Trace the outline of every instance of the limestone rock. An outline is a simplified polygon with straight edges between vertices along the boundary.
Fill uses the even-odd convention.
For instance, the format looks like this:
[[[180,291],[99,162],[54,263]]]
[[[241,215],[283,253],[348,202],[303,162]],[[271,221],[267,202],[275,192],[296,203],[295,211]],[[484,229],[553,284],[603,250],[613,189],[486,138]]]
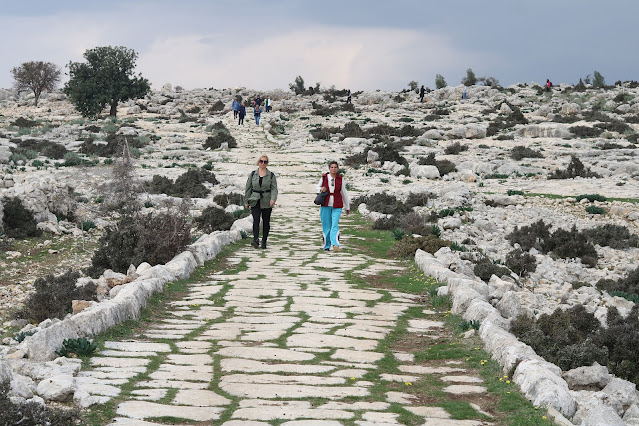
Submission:
[[[73,376],[67,375],[58,375],[44,379],[38,384],[37,391],[38,395],[39,395],[46,400],[59,401],[66,401],[70,399],[75,391],[75,380]]]
[[[602,391],[602,392],[611,396],[618,400],[624,407],[639,403],[639,398],[637,395],[636,385],[633,383],[619,378],[613,377],[608,383]]]
[[[626,426],[626,423],[617,414],[613,408],[607,406],[601,405],[592,410],[589,416],[582,421],[581,426],[600,426],[604,425],[609,426]]]
[[[409,167],[410,173],[412,177],[420,178],[433,179],[439,179],[440,175],[439,171],[436,166],[428,165],[419,165],[415,163],[411,163]]]
[[[107,285],[111,288],[130,282],[130,278],[126,275],[121,273],[115,272],[109,269],[106,269],[103,275],[106,281]]]
[[[612,377],[606,366],[602,366],[595,362],[592,366],[585,366],[576,368],[568,371],[563,374],[563,378],[567,383],[570,389],[576,390],[583,389],[592,389],[596,390],[603,389],[610,381]]]
[[[566,103],[568,104],[563,104],[561,108],[561,114],[564,115],[572,115],[579,114],[581,111],[581,107],[576,103]]]

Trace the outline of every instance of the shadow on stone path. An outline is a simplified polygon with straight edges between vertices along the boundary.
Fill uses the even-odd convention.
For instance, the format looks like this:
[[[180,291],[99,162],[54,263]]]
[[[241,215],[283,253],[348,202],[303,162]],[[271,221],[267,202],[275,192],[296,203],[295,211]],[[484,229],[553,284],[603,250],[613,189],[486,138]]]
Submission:
[[[374,384],[363,377],[376,369],[384,354],[375,352],[379,342],[395,328],[402,313],[417,305],[407,294],[358,288],[347,280],[344,274],[358,267],[362,273],[399,268],[393,261],[376,261],[349,248],[347,236],[340,253],[322,252],[318,209],[310,203],[315,177],[305,185],[299,185],[300,179],[310,180],[283,166],[277,171],[282,193],[273,215],[272,231],[267,251],[244,246],[227,258],[235,273],[213,272],[206,279],[189,286],[188,293],[182,300],[171,302],[171,317],[159,319],[133,341],[107,342],[105,350],[90,360],[92,369],[79,373],[78,382],[84,390],[104,402],[116,396],[119,402],[113,425],[145,425],[162,423],[162,418],[171,417],[188,424],[265,425],[273,423],[289,425],[398,425],[397,405],[420,417],[425,425],[479,425],[487,423],[473,420],[451,420],[444,408],[421,405],[408,394],[387,391],[378,400],[370,394]],[[381,374],[382,381],[416,382],[424,374],[436,374],[450,382],[447,392],[483,393],[482,380],[455,366],[434,368],[414,365],[410,354],[397,354],[401,375]],[[443,324],[437,321],[409,320],[409,332],[426,335],[435,333]],[[304,187],[306,193],[286,193],[286,187]],[[132,390],[120,394],[120,385]]]

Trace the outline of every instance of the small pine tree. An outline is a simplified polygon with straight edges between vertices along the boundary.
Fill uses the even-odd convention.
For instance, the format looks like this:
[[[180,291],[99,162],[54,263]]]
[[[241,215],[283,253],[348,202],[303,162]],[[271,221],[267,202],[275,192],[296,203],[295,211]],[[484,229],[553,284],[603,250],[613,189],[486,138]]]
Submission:
[[[413,80],[408,83],[408,86],[411,91],[418,92],[418,88],[419,86],[418,82]]]
[[[447,87],[447,83],[443,76],[440,74],[436,74],[435,81],[435,86],[437,89],[441,89],[445,87]]]

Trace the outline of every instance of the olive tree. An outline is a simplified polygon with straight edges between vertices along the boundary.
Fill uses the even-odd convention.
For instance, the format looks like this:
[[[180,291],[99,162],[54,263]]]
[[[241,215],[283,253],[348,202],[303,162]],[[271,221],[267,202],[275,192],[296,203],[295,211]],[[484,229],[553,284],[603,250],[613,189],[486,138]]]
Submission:
[[[445,87],[447,87],[447,83],[444,77],[440,74],[436,74],[435,81],[435,85],[437,89],[441,89]]]
[[[466,77],[462,78],[461,83],[462,84],[466,86],[472,86],[476,84],[478,80],[473,71],[471,68],[468,68],[466,72],[467,73]]]
[[[35,106],[37,106],[41,94],[45,91],[51,91],[55,89],[60,79],[61,71],[54,63],[39,61],[30,61],[24,63],[17,67],[12,68],[11,73],[15,81],[14,84],[16,91],[20,92],[26,90],[30,90],[34,93],[35,99]]]
[[[65,84],[64,91],[81,114],[86,117],[97,116],[108,104],[110,108],[110,116],[116,116],[118,102],[144,97],[150,89],[149,81],[139,74],[135,77],[134,72],[137,55],[136,51],[120,46],[116,47],[104,46],[87,50],[84,54],[85,62],[72,62],[68,64],[70,80]]]

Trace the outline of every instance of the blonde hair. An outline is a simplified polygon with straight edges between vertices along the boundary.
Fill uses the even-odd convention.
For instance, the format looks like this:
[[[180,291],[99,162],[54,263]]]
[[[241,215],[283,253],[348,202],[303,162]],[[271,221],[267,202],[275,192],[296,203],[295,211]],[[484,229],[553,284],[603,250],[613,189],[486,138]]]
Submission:
[[[264,159],[265,159],[268,163],[269,159],[267,155],[261,155],[258,159],[256,163],[257,165],[261,164],[259,162],[259,160]]]

